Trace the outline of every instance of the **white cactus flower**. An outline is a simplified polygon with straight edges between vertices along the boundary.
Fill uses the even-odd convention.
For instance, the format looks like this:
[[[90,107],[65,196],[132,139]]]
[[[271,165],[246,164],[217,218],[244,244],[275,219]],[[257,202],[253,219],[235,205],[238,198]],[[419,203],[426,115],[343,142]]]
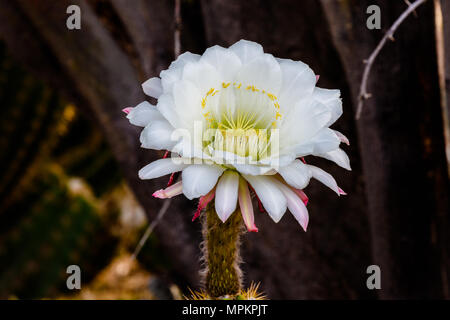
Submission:
[[[156,106],[144,101],[134,108],[124,109],[132,125],[144,127],[140,138],[143,148],[172,151],[172,157],[155,161],[139,170],[140,179],[151,179],[171,174],[170,187],[153,193],[157,198],[169,198],[182,193],[189,199],[200,198],[198,212],[215,198],[215,209],[223,222],[239,207],[248,230],[257,231],[254,221],[251,191],[255,193],[257,200],[275,222],[279,221],[288,207],[305,231],[308,223],[307,198],[302,190],[308,185],[310,178],[319,180],[338,194],[345,194],[338,186],[333,177],[318,167],[306,164],[303,157],[311,155],[325,158],[350,171],[349,158],[339,146],[341,142],[349,144],[344,135],[329,128],[342,114],[342,104],[339,90],[329,90],[316,87],[318,76],[304,63],[287,59],[278,59],[264,52],[260,44],[242,40],[227,48],[213,46],[200,55],[187,52],[181,55],[158,77],[152,78],[143,83],[144,93],[158,100]],[[181,171],[182,181],[172,184],[173,174]]]

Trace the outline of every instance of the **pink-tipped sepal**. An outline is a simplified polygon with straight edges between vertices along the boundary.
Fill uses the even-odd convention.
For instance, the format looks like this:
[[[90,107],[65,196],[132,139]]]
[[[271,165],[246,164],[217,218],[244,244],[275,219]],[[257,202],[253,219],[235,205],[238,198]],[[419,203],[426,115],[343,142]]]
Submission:
[[[285,184],[279,181],[274,179],[275,182],[286,198],[287,202],[287,206],[289,210],[304,230],[306,232],[309,220],[308,212],[303,200],[300,197],[297,192]]]
[[[350,144],[349,139],[343,134],[341,132],[335,131],[335,132],[337,136],[340,140],[343,143],[349,146]]]
[[[258,232],[258,228],[254,225],[254,215],[250,192],[248,186],[247,182],[241,177],[239,177],[239,184],[238,193],[240,210],[245,224],[249,232]]]
[[[129,107],[122,109],[122,113],[123,112],[128,115],[131,111],[133,108],[132,107]]]
[[[303,202],[306,207],[307,205],[309,200],[308,196],[304,193],[304,191],[300,189],[296,189],[291,187],[291,188],[299,197]]]
[[[200,215],[202,210],[205,208],[206,208],[207,204],[213,200],[215,196],[215,188],[213,188],[209,193],[204,196],[200,197],[197,209],[192,219],[192,222],[196,220]]]
[[[153,193],[153,197],[164,199],[171,198],[182,193],[182,181],[180,181],[170,186],[165,189],[161,189]]]

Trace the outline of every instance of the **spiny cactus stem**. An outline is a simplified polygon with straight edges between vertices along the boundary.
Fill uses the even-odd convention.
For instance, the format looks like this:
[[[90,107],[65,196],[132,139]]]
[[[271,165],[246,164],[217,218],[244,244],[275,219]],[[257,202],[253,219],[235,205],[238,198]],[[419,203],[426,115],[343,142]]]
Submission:
[[[215,210],[214,205],[209,204],[206,209],[203,220],[204,253],[206,265],[205,284],[205,289],[210,297],[216,298],[228,295],[236,295],[241,291],[242,273],[239,266],[240,262],[239,248],[240,242],[240,236],[243,231],[241,212],[237,210],[229,217],[225,223],[220,220]]]

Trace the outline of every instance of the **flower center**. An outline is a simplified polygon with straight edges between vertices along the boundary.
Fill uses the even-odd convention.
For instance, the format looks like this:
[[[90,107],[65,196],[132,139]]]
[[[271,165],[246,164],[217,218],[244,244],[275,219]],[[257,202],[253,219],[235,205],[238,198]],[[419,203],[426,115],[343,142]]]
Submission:
[[[270,151],[271,143],[273,136],[273,132],[277,127],[282,118],[277,97],[271,93],[264,90],[259,89],[252,85],[244,85],[241,83],[222,83],[222,87],[218,89],[212,88],[206,93],[201,102],[202,113],[205,119],[207,129],[207,133],[204,139],[204,147],[211,154],[220,151],[237,155],[241,157],[250,157],[256,161],[265,158]]]

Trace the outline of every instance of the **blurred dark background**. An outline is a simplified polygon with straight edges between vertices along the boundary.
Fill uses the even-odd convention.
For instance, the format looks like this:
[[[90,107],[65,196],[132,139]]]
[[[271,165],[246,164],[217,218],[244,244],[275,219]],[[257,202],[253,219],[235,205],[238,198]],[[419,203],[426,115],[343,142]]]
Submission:
[[[404,0],[290,0],[179,0],[181,24],[175,23],[176,0],[0,0],[0,212],[0,298],[151,299],[171,299],[199,286],[200,224],[191,220],[196,204],[180,196],[174,199],[135,261],[131,256],[149,221],[154,220],[163,203],[150,195],[167,180],[142,181],[136,176],[139,168],[163,154],[139,148],[139,130],[127,122],[121,110],[146,99],[139,84],[167,67],[174,58],[175,33],[179,30],[181,50],[201,53],[211,45],[229,46],[241,38],[260,42],[266,51],[280,57],[304,61],[321,77],[317,86],[341,89],[344,103],[344,116],[332,127],[346,134],[352,144],[344,149],[350,156],[353,171],[348,172],[324,160],[311,159],[333,175],[349,196],[339,198],[319,183],[311,182],[306,191],[309,196],[310,227],[305,234],[290,215],[285,215],[280,223],[275,224],[264,214],[255,214],[260,232],[244,236],[243,252],[246,283],[261,282],[261,288],[271,299],[369,299],[430,298],[446,299],[450,298],[449,185],[450,134],[449,120],[450,68],[450,0],[428,0],[400,26],[393,41],[386,44],[373,66],[368,88],[372,95],[365,103],[361,119],[354,120],[364,62],[387,30],[408,5]],[[66,288],[66,267],[73,263],[82,269],[82,289],[74,293]],[[81,7],[81,30],[70,30],[66,27],[67,7],[72,4]],[[381,8],[381,30],[368,30],[366,8],[373,3]],[[381,290],[368,290],[366,267],[374,264],[381,268]]]

